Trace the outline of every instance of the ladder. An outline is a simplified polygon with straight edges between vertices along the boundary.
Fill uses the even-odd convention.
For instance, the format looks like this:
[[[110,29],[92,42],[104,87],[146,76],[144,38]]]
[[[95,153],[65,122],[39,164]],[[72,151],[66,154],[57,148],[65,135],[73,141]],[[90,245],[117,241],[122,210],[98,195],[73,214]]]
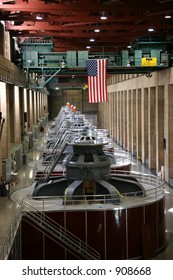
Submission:
[[[62,142],[60,142],[59,147],[55,150],[57,151],[53,151],[52,155],[52,159],[49,163],[45,168],[37,184],[39,185],[39,184],[47,182],[49,179],[49,178],[58,162],[58,161],[60,158],[60,157],[64,151],[67,145],[69,136],[67,132],[66,132],[64,137],[63,138]]]

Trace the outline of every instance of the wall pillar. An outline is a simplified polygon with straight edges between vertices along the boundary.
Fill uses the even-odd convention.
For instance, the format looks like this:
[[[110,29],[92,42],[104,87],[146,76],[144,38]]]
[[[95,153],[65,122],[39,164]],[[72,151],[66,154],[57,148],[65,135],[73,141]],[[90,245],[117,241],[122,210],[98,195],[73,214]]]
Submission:
[[[10,104],[9,97],[10,93],[9,86],[2,82],[0,82],[0,111],[2,114],[1,125],[0,129],[1,133],[0,140],[0,179],[2,176],[4,180],[9,180],[10,172],[10,146]],[[2,159],[4,162],[5,166],[3,166]],[[3,120],[4,118],[4,122]]]
[[[126,111],[127,103],[127,91],[123,91],[123,148],[126,149],[127,147],[127,109]]]
[[[117,95],[117,108],[116,106],[117,112],[117,143],[120,144],[120,93],[118,90]]]
[[[137,158],[140,159],[141,159],[142,155],[141,139],[142,135],[141,134],[141,89],[138,89],[136,93],[136,148]]]
[[[114,103],[113,108],[114,110],[113,111],[114,125],[113,138],[115,141],[116,143],[117,141],[117,92],[114,92],[114,96],[113,105]]]
[[[142,161],[145,165],[147,163],[148,155],[148,88],[144,88],[142,91],[142,97],[141,95],[142,101],[142,106],[141,110],[142,114],[141,118],[142,132],[142,144],[141,142],[142,150]]]
[[[163,86],[159,86],[156,90],[156,171],[157,173],[161,171],[161,166],[164,166],[164,149],[166,149],[166,142],[164,138],[164,88]]]
[[[24,98],[23,97],[24,101],[23,99],[24,105],[23,104],[24,107],[24,124],[25,132],[27,132],[28,128],[28,109],[27,94],[27,89],[24,89],[24,94],[23,92]]]
[[[131,124],[132,122],[131,129],[131,149],[132,155],[136,155],[136,90],[133,90],[131,93]]]
[[[127,149],[130,153],[131,149],[131,138],[132,140],[131,135],[131,131],[132,133],[131,126],[131,90],[128,90],[127,93]]]
[[[37,102],[38,104],[37,97],[37,92],[35,91],[33,91],[33,123],[34,125],[37,124],[38,118],[38,105]]]
[[[165,86],[165,110],[165,121],[164,126],[165,144],[166,148],[164,151],[165,166],[164,170],[165,176],[165,180],[171,183],[173,182],[173,109],[172,111],[173,105],[173,99],[172,95],[173,89],[173,85],[167,85],[169,86]]]
[[[29,103],[27,104],[29,104],[28,111],[28,127],[31,132],[33,129],[33,94],[32,90],[29,90],[29,94],[28,95],[29,99]]]
[[[156,155],[156,89],[155,87],[151,87],[149,92],[148,101],[148,165],[150,169],[152,169],[156,170],[156,163],[155,159]]]
[[[123,116],[124,118],[123,113],[123,91],[121,91],[120,94],[120,145],[122,148],[123,144]]]
[[[109,122],[108,127],[110,128],[108,129],[110,133],[109,132],[111,139],[112,137],[113,123],[112,106],[113,108],[112,104],[113,106],[112,101],[112,93],[109,93],[109,97],[108,108],[109,118],[108,116]]]
[[[19,88],[20,87],[16,86],[14,88],[14,143],[21,143],[21,127],[20,122],[21,124],[20,111],[20,105],[19,92]]]
[[[2,156],[2,158],[7,158],[9,157],[10,145],[10,126],[8,125],[9,123],[9,96],[8,91],[6,87],[6,84],[2,82],[0,82],[0,87],[1,109],[2,115],[5,120],[3,127],[1,138]]]

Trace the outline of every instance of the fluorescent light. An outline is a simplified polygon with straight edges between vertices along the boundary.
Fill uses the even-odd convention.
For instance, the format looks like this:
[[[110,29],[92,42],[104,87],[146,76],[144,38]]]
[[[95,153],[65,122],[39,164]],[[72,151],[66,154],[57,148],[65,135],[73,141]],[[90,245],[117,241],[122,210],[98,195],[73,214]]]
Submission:
[[[170,19],[171,17],[171,15],[165,15],[165,19]]]
[[[103,15],[99,18],[102,20],[106,20],[107,18],[107,16]]]
[[[104,13],[106,12],[102,12],[100,18],[102,20],[106,20],[107,18],[106,14]]]
[[[94,42],[96,40],[92,38],[91,37],[90,42]]]
[[[94,31],[95,33],[99,33],[101,31],[99,29],[95,29]]]
[[[155,30],[153,28],[149,28],[148,30],[149,32],[153,32]]]
[[[44,18],[40,15],[37,15],[36,18],[38,20],[42,20]]]
[[[90,46],[86,46],[87,50],[88,49],[92,48]]]

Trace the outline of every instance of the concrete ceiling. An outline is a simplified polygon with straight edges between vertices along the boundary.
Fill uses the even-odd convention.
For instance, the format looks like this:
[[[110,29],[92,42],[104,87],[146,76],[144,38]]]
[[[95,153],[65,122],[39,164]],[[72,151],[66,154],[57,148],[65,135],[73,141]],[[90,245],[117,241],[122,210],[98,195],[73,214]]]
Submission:
[[[18,37],[23,39],[27,37],[53,37],[54,43],[54,51],[83,50],[89,45],[93,51],[99,51],[103,48],[108,51],[115,50],[119,51],[126,48],[130,44],[140,37],[159,38],[169,40],[173,38],[173,1],[171,0],[81,0],[55,0],[51,1],[47,0],[17,0],[15,1],[0,1],[0,20],[5,22],[6,30],[10,32],[12,37]],[[100,17],[102,13],[108,16],[104,21]],[[148,31],[149,28],[154,28],[153,32]],[[95,32],[94,29],[99,29],[101,32]],[[166,15],[172,16],[171,18],[165,18]],[[94,39],[94,42],[90,42],[90,39]]]

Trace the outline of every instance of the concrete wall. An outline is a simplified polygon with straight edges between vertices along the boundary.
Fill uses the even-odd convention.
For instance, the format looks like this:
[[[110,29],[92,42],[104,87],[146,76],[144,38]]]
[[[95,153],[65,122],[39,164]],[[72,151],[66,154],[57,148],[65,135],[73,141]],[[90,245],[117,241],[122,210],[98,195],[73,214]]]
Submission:
[[[88,103],[88,91],[79,89],[72,90],[68,89],[70,90],[64,90],[52,92],[48,97],[49,105],[49,118],[51,119],[57,116],[62,106],[63,106],[68,102],[72,105],[76,106],[77,110],[81,112],[82,113],[93,113],[97,112],[98,108],[98,107],[97,103]]]
[[[172,184],[173,176],[173,93],[173,68],[169,68],[157,72],[153,72],[151,78],[147,78],[146,75],[126,75],[128,74],[117,75],[117,74],[109,76],[108,83],[109,101],[106,103],[99,103],[99,120],[102,128],[108,129],[110,134],[116,142],[135,156],[150,168],[158,173],[162,170],[166,181]]]

